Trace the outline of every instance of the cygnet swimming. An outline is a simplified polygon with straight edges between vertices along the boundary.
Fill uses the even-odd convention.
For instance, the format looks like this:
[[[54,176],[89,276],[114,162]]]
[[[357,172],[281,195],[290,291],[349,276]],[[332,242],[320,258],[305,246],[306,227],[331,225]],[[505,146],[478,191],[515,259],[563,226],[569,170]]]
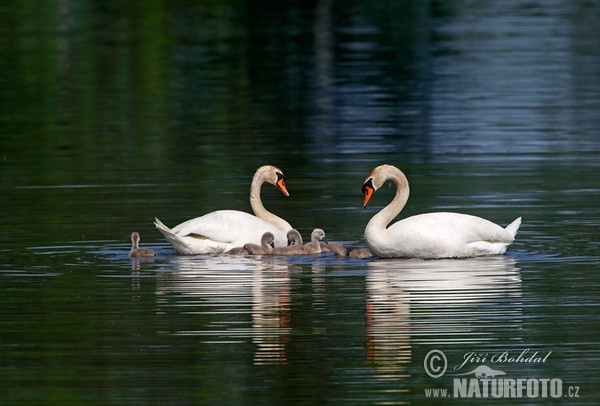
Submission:
[[[129,253],[129,257],[134,258],[142,258],[153,257],[157,254],[151,249],[145,248],[139,248],[140,236],[138,232],[133,232],[131,235],[132,247]]]
[[[255,244],[249,243],[244,245],[244,247],[250,255],[261,255],[270,254],[273,249],[274,239],[274,235],[270,232],[265,232],[261,238],[261,246]]]
[[[315,229],[311,234],[311,241],[309,244],[301,245],[291,245],[286,247],[282,247],[276,248],[270,254],[277,255],[304,255],[321,254],[321,248],[320,241],[326,242],[325,232],[321,229]]]

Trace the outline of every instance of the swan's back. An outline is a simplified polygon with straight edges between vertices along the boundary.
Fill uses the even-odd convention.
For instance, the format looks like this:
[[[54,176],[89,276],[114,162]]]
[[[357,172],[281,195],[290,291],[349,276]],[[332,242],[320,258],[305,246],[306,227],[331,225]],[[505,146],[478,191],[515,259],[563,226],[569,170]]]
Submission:
[[[171,231],[180,236],[188,236],[207,239],[214,241],[226,242],[233,246],[242,246],[247,243],[260,245],[262,236],[266,232],[271,232],[274,236],[274,241],[276,246],[287,246],[286,230],[281,230],[272,224],[253,215],[241,211],[231,210],[220,210],[208,213],[200,217],[188,220],[174,227]]]
[[[274,255],[308,255],[317,254],[321,253],[321,249],[319,245],[318,249],[311,245],[292,245],[285,247],[281,247],[273,249],[271,253]]]
[[[307,255],[312,249],[309,250],[305,249],[305,245],[291,245],[284,247],[280,247],[274,248],[271,252],[272,255]]]
[[[346,256],[348,252],[348,249],[342,244],[341,244],[334,242],[326,242],[322,241],[320,242],[321,252],[332,252],[336,255],[341,256]]]
[[[354,248],[349,251],[348,256],[351,258],[368,258],[373,257],[373,255],[369,249],[365,248]]]
[[[398,256],[432,258],[469,257],[487,255],[503,254],[509,245],[513,242],[520,223],[520,217],[505,229],[494,223],[482,218],[465,214],[445,212],[436,212],[417,215],[403,219],[393,224],[386,230],[386,234],[394,237],[389,239],[390,243],[386,243],[384,239],[380,240],[377,247],[372,246],[368,247],[379,256],[384,257]]]

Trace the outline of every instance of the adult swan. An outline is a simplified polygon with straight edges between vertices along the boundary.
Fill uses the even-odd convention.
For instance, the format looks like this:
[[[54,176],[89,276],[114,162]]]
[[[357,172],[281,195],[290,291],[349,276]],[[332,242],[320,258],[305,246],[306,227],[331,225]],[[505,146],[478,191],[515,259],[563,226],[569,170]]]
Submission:
[[[514,239],[521,222],[521,216],[505,228],[479,217],[464,214],[445,212],[426,213],[405,218],[387,227],[394,217],[398,215],[404,207],[409,197],[409,183],[403,172],[391,165],[381,165],[372,170],[368,175],[362,187],[365,208],[374,193],[388,180],[394,182],[397,188],[395,196],[391,203],[374,216],[367,224],[364,235],[365,241],[373,253],[380,257],[421,258],[425,259],[458,258],[503,254]]]
[[[166,238],[179,254],[218,254],[227,252],[233,248],[243,246],[249,243],[260,245],[262,235],[267,232],[271,232],[275,238],[275,246],[287,246],[286,232],[293,228],[288,222],[266,210],[262,203],[260,196],[261,185],[265,182],[270,183],[278,187],[284,195],[289,196],[285,183],[285,178],[282,171],[275,166],[267,165],[257,169],[252,180],[250,191],[250,203],[255,216],[245,212],[233,210],[222,210],[211,212],[200,217],[188,220],[171,229],[165,226],[157,217],[154,223],[156,227]]]

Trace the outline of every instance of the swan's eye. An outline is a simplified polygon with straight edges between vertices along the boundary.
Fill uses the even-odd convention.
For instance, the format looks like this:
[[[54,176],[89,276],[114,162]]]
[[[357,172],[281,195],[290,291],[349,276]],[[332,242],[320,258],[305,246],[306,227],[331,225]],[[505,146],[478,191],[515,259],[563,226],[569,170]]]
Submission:
[[[362,193],[364,194],[368,193],[370,194],[374,188],[372,182],[372,178],[369,178],[362,186]],[[370,188],[371,190],[371,191],[369,190]]]
[[[284,195],[289,196],[289,192],[287,190],[285,183],[285,178],[283,174],[279,172],[276,172],[277,179],[276,182],[277,187],[281,190]]]
[[[362,188],[362,192],[364,196],[364,200],[363,207],[366,207],[375,190],[375,189],[372,182],[372,178],[370,178],[363,184]]]

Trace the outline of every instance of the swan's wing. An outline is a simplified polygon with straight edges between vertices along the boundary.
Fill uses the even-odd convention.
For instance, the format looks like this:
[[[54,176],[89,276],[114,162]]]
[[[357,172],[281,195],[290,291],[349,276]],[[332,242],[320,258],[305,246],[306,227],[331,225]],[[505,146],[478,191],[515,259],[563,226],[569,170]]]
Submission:
[[[184,222],[173,228],[172,232],[180,236],[187,236],[199,239],[206,239],[219,242],[225,242],[237,246],[242,246],[247,243],[252,243],[260,246],[262,235],[269,230],[275,237],[275,243],[278,247],[287,245],[287,239],[284,232],[273,225],[259,218],[248,213],[232,210],[218,210]]]
[[[492,222],[482,218],[465,214],[444,212],[437,212],[417,215],[403,219],[391,225],[385,232],[385,236],[378,241],[378,245],[370,248],[376,248],[379,256],[390,257],[398,256],[403,257],[438,258],[461,257],[500,254],[504,253],[508,245],[513,242],[514,237],[511,232]]]
[[[420,236],[432,238],[441,241],[445,241],[449,242],[458,240],[463,243],[471,243],[480,241],[506,243],[510,243],[515,239],[511,232],[488,220],[478,217],[466,214],[446,212],[436,212],[417,215],[403,219],[389,227],[389,231],[402,231],[402,234],[409,233],[414,238]]]

